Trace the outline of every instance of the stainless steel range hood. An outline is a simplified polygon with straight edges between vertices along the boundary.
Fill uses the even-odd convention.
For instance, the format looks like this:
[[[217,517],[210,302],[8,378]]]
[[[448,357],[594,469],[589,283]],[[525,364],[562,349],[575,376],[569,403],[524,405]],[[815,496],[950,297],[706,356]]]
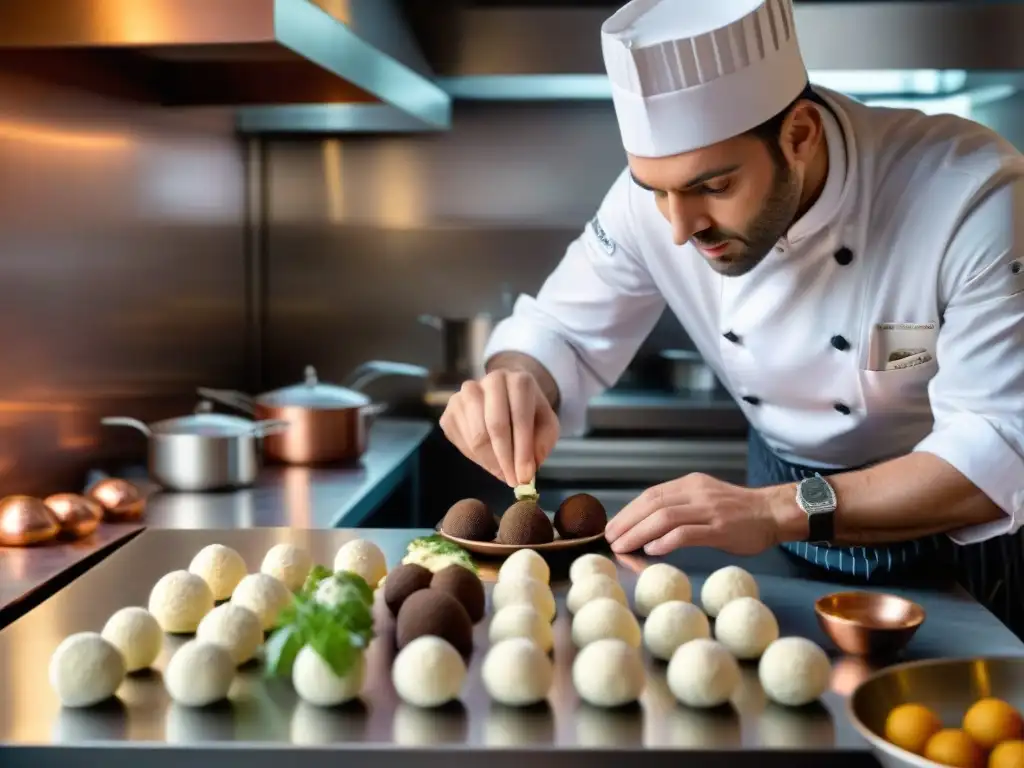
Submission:
[[[174,106],[233,106],[245,108],[241,114],[287,131],[279,116],[301,114],[302,105],[330,105],[346,111],[353,130],[366,123],[376,130],[446,129],[450,123],[450,96],[433,82],[432,74],[392,0],[1,0],[0,5],[0,66],[111,94]]]
[[[1024,69],[1024,45],[1019,44],[1024,22],[1024,4],[1012,2],[912,2],[799,2],[795,7],[795,18],[806,63],[812,75],[867,72],[907,73],[908,95],[916,94],[917,83],[925,83],[923,94],[935,84],[959,83],[959,89],[971,87],[975,80],[983,81],[988,73],[1000,73],[1003,79],[1021,76],[1003,73]],[[600,25],[621,3],[582,7],[461,7],[442,14],[431,12],[432,0],[423,0],[409,19],[442,87],[458,100],[545,100],[610,99],[599,43]],[[920,71],[931,75],[918,78],[911,75]],[[417,0],[407,0],[415,9]],[[971,73],[966,83],[962,73]]]

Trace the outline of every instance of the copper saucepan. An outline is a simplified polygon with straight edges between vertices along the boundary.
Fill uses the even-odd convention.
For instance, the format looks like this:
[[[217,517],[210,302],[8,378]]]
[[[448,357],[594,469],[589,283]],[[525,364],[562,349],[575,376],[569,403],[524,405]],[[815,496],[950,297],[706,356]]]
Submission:
[[[366,450],[368,429],[374,418],[386,409],[386,405],[374,403],[361,389],[372,381],[385,376],[397,375],[426,379],[428,370],[416,365],[384,361],[368,361],[353,371],[342,386],[320,383],[314,366],[306,366],[304,383],[253,396],[236,391],[199,388],[200,396],[249,413],[259,420],[280,420],[290,423],[287,432],[267,436],[264,440],[265,456],[276,461],[299,465],[349,462],[359,459]]]

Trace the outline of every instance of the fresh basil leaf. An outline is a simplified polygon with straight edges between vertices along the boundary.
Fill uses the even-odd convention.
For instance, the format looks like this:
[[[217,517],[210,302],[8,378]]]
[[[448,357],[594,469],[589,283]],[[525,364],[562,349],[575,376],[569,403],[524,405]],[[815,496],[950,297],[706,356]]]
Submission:
[[[346,571],[340,571],[334,574],[334,579],[344,586],[350,587],[356,591],[362,601],[367,605],[373,605],[373,591],[363,577],[355,573]]]
[[[360,650],[352,644],[347,632],[341,628],[333,628],[322,631],[309,637],[308,644],[328,665],[337,677],[343,677],[350,672]]]
[[[276,629],[265,644],[265,668],[267,676],[290,676],[293,664],[298,653],[304,645],[302,633],[300,627],[295,624],[288,624]]]
[[[313,595],[317,587],[321,581],[332,576],[332,571],[324,566],[318,564],[313,566],[302,587],[300,594],[308,598]]]

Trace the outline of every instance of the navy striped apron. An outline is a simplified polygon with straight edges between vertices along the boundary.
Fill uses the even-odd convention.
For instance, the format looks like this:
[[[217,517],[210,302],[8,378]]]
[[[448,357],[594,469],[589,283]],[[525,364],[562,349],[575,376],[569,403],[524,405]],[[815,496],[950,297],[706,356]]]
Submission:
[[[1006,536],[967,546],[957,546],[945,535],[875,547],[821,546],[803,542],[782,544],[783,550],[826,571],[833,571],[868,583],[885,580],[939,565],[952,568],[961,585],[1020,637],[1024,640],[1024,530],[1016,535]],[[777,456],[755,429],[749,429],[747,483],[752,488],[796,482],[819,473],[823,476],[846,470],[822,470],[788,462]]]

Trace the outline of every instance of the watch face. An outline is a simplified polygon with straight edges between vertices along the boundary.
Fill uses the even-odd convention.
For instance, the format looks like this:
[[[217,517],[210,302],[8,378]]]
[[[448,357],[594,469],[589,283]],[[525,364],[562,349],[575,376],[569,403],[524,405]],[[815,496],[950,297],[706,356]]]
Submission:
[[[830,496],[828,487],[823,481],[815,480],[802,485],[802,495],[805,501],[811,504],[822,504],[830,501]]]

